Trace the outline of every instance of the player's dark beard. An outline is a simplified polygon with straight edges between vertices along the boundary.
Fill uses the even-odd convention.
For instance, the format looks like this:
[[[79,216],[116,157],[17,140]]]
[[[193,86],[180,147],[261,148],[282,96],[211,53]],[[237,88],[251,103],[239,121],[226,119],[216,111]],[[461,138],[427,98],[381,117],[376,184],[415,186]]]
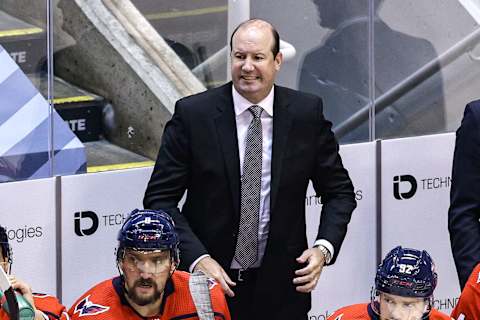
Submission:
[[[159,299],[160,299],[161,295],[162,292],[158,290],[158,286],[157,285],[153,280],[149,279],[140,279],[134,282],[133,288],[129,289],[127,292],[128,297],[136,304],[140,306],[144,306],[153,303]],[[153,294],[149,296],[145,297],[141,297],[136,294],[135,288],[141,286],[151,286],[154,290]]]

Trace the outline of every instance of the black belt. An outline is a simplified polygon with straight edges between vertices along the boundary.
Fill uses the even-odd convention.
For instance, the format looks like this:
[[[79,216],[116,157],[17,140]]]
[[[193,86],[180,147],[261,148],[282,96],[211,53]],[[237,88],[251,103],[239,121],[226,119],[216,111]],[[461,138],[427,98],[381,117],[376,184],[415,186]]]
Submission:
[[[256,280],[258,271],[260,269],[256,268],[255,268],[245,270],[239,269],[231,269],[227,272],[233,282],[251,282]]]

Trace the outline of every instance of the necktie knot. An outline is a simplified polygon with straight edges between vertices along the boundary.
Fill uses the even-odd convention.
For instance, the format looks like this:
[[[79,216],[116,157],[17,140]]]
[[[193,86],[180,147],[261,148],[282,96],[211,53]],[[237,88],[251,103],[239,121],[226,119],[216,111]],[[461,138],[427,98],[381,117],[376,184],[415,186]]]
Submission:
[[[254,106],[249,107],[249,110],[252,114],[255,119],[256,119],[260,118],[262,111],[263,113],[263,108],[257,105],[252,105]]]

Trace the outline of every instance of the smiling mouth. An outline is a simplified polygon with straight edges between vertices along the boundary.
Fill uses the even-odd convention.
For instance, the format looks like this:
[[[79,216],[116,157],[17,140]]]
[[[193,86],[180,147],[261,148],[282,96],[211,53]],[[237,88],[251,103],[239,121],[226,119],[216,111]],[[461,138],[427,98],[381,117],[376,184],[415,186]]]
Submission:
[[[242,79],[247,81],[251,81],[259,79],[259,77],[255,76],[241,76]]]

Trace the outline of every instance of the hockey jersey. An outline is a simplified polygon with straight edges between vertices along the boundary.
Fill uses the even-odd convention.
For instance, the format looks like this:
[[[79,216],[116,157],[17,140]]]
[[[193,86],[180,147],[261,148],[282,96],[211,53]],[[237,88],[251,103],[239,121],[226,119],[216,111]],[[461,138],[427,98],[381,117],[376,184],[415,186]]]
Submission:
[[[75,302],[68,312],[71,319],[91,320],[96,319],[100,320],[121,319],[128,320],[145,319],[132,308],[124,296],[123,285],[120,277],[116,277],[99,283],[84,294]],[[189,288],[189,273],[179,271],[175,271],[172,276],[165,285],[164,294],[159,315],[147,319],[154,320],[172,320],[176,319],[195,320],[199,319],[196,310]],[[209,280],[210,295],[215,318],[215,320],[230,320],[230,316],[223,291],[220,286],[214,280]]]
[[[477,265],[471,274],[462,292],[458,303],[452,313],[452,317],[457,320],[467,320],[480,319],[480,264]]]
[[[64,306],[54,297],[50,295],[37,293],[33,293],[33,297],[35,306],[38,310],[42,311],[45,316],[50,320],[56,320],[61,318],[64,319],[68,319],[68,315]],[[8,314],[2,309],[0,309],[0,320],[9,320]]]
[[[370,303],[366,303],[362,304],[357,304],[345,307],[338,310],[327,319],[329,320],[379,320],[380,318],[372,309]],[[430,320],[452,320],[448,315],[442,313],[435,309],[432,309],[428,318]]]

